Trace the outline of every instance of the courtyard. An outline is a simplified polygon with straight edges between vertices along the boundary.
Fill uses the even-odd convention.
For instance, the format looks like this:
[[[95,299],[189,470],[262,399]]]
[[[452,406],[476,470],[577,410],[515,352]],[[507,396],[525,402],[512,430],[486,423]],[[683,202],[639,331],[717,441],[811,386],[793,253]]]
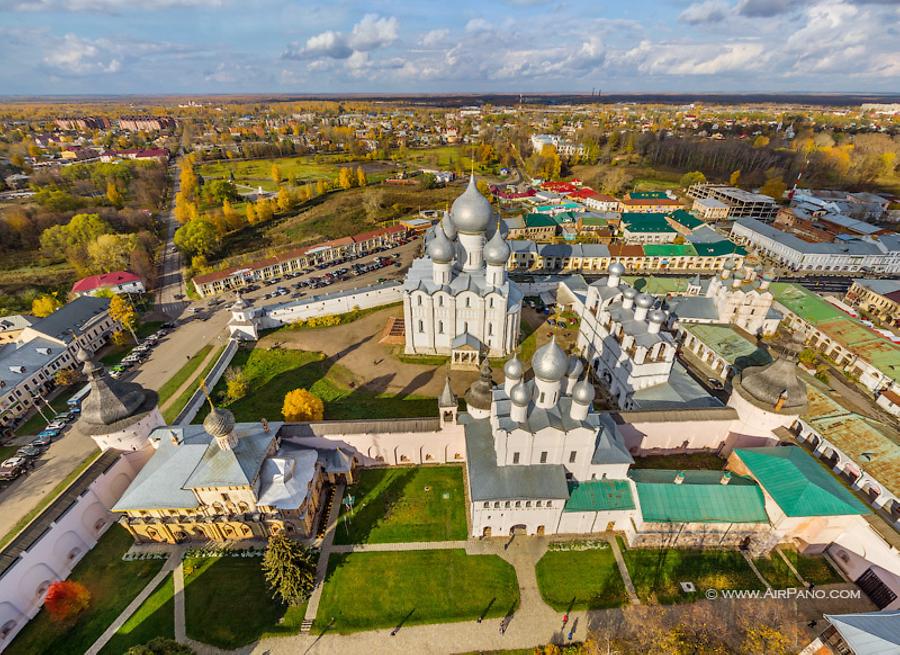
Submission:
[[[358,482],[348,488],[344,498],[353,495],[353,509],[343,505],[335,534],[335,544],[388,543],[465,540],[467,536],[465,493],[462,466],[428,466],[424,467],[366,469],[359,472]]]
[[[444,623],[504,616],[514,611],[519,601],[515,569],[496,555],[467,555],[463,549],[365,552],[332,554],[316,621],[317,629],[332,630],[343,633],[379,628],[430,623]]]
[[[819,585],[836,584],[844,581],[832,567],[824,556],[818,555],[802,555],[797,550],[789,548],[776,548],[766,557],[754,559],[754,563],[760,572],[773,588],[782,589],[803,586],[803,582]],[[798,579],[791,566],[795,569],[802,579]]]
[[[626,590],[618,569],[612,550],[607,543],[585,544],[563,542],[558,544],[551,544],[550,548],[538,562],[536,568],[537,581],[544,602],[557,611],[564,612],[575,610],[594,610],[621,606],[628,602]]]

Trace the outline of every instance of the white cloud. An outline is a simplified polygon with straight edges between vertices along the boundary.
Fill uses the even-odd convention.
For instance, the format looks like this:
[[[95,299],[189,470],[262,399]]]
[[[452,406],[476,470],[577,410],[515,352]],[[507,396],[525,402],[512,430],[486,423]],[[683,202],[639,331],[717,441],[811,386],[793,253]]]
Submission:
[[[478,17],[469,20],[465,26],[465,31],[469,33],[474,33],[488,31],[492,29],[492,24],[484,18]]]
[[[286,59],[318,59],[324,57],[335,59],[349,59],[358,52],[366,52],[389,46],[398,39],[398,20],[394,17],[381,17],[376,14],[367,14],[359,22],[354,25],[350,34],[331,30],[317,34],[308,38],[304,45],[291,44],[281,56]]]
[[[730,5],[722,0],[705,0],[705,1],[693,4],[686,8],[679,16],[679,21],[693,25],[720,22],[728,16],[731,10]]]
[[[42,40],[44,44],[41,64],[49,73],[78,76],[105,75],[123,72],[127,65],[139,60],[145,65],[158,60],[182,59],[200,54],[201,51],[172,44],[133,40],[121,41],[108,38],[86,39],[70,33],[60,38],[49,36]]]
[[[434,29],[423,34],[419,41],[422,46],[429,47],[434,47],[443,44],[448,38],[451,32],[447,29]]]

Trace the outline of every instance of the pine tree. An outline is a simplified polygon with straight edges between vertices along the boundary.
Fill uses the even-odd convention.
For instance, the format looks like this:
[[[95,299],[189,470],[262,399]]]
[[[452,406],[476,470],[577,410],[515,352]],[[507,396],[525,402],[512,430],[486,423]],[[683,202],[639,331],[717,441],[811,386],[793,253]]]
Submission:
[[[296,606],[309,597],[315,585],[316,561],[313,551],[306,548],[301,544],[283,535],[275,535],[270,538],[262,562],[262,567],[266,581],[274,597],[286,604]]]

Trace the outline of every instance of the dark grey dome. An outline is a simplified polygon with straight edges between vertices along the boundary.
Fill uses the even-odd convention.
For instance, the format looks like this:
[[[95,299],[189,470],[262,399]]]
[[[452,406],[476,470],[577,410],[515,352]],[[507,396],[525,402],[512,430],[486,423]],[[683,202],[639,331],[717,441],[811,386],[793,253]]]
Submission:
[[[491,366],[486,356],[482,361],[479,379],[474,382],[467,391],[464,397],[468,407],[484,410],[489,410],[491,406],[493,394],[493,387]]]
[[[750,367],[743,370],[739,377],[739,382],[735,385],[739,393],[750,402],[768,411],[775,411],[775,407],[780,404],[779,413],[800,414],[807,408],[807,386],[798,378],[795,360],[788,356],[779,356],[775,361],[763,366]]]
[[[451,219],[459,232],[473,234],[484,233],[492,221],[493,213],[490,202],[478,191],[473,174],[465,191],[453,203],[451,209]]]
[[[591,406],[595,397],[595,390],[593,384],[591,384],[587,377],[585,377],[577,383],[573,389],[572,396],[573,401],[583,405]]]
[[[487,264],[497,266],[505,266],[509,260],[511,249],[498,228],[494,233],[493,237],[485,244],[483,251],[483,256]]]
[[[623,289],[623,296],[628,299],[634,299],[638,294],[637,290],[630,286]]]
[[[510,398],[512,403],[517,406],[522,407],[527,406],[532,398],[528,388],[524,383],[520,382],[513,387],[510,392]]]
[[[554,335],[549,343],[537,349],[532,359],[532,366],[535,376],[545,381],[554,382],[561,380],[565,375],[569,365],[568,358],[563,350],[557,344]]]
[[[580,357],[574,355],[569,358],[569,365],[566,373],[566,377],[577,377],[581,375],[584,370],[584,366],[582,361]]]
[[[151,409],[156,403],[156,393],[149,393],[139,384],[118,381],[110,377],[104,367],[82,348],[76,352],[76,358],[84,363],[83,370],[89,381],[90,391],[81,404],[81,419],[87,424],[97,427],[106,427],[113,426],[124,420]]]
[[[452,241],[456,239],[457,233],[456,227],[453,223],[449,212],[445,211],[442,220],[440,221],[440,225],[448,239]]]
[[[428,255],[435,263],[448,263],[452,261],[454,256],[454,246],[446,236],[444,231],[440,225],[435,227],[433,238],[430,241],[426,249]]]
[[[650,312],[648,317],[651,322],[660,323],[660,324],[664,323],[667,319],[667,315],[662,309],[657,309]]]
[[[637,307],[648,309],[652,307],[655,301],[654,297],[649,294],[642,293],[637,296],[636,303]]]
[[[626,270],[624,265],[618,262],[613,262],[608,268],[608,273],[620,276],[624,274]]]
[[[521,379],[524,374],[524,366],[515,353],[504,365],[503,372],[504,370],[504,376],[509,379]]]
[[[213,407],[202,423],[204,430],[214,438],[228,436],[234,430],[235,422],[234,415],[229,410],[221,408]]]

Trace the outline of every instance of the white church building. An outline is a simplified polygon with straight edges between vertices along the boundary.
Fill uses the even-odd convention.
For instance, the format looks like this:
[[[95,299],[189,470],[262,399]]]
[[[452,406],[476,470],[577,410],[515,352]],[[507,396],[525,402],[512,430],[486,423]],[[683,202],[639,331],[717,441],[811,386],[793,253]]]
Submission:
[[[499,218],[488,201],[478,190],[473,175],[464,193],[458,197],[428,237],[425,256],[415,260],[409,270],[402,288],[406,354],[451,355],[451,366],[457,368],[477,368],[483,357],[506,357],[515,349],[518,339],[523,294],[508,277],[506,268],[511,252],[502,231]]]

